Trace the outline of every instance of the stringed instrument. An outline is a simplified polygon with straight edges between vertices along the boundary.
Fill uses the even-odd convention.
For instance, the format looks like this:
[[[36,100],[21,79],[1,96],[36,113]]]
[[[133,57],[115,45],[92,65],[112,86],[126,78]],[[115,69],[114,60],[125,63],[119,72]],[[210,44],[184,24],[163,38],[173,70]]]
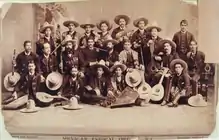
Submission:
[[[157,64],[154,59],[154,54],[155,44],[153,41],[153,43],[149,45],[149,47],[151,55],[151,60],[147,67],[147,71],[150,73],[155,73],[158,69],[157,68]]]
[[[151,100],[154,101],[160,101],[164,96],[164,88],[162,84],[164,77],[167,73],[169,70],[168,68],[163,67],[163,70],[162,75],[160,79],[159,83],[152,87],[151,92]]]
[[[68,101],[70,99],[60,96],[53,96],[49,94],[42,92],[37,92],[36,95],[36,97],[40,102],[45,103],[50,103],[55,99],[63,99]]]

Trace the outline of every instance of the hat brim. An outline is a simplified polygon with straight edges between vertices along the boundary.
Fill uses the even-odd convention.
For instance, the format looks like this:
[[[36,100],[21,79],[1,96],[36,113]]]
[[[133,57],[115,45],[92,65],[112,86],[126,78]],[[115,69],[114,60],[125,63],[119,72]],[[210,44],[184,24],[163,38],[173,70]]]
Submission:
[[[106,46],[109,42],[111,42],[115,45],[119,43],[115,40],[113,39],[109,39],[111,40],[107,40],[102,43]]]
[[[176,63],[177,64],[181,64],[184,69],[183,71],[187,71],[188,67],[187,63],[183,60],[181,59],[175,59],[171,61],[170,66],[171,71],[174,71]]]
[[[127,68],[126,65],[122,64],[117,64],[119,65],[113,65],[110,69],[111,72],[115,71],[118,67],[120,67],[123,73]]]
[[[134,26],[137,27],[138,27],[138,25],[140,21],[144,21],[145,25],[145,27],[148,23],[148,19],[144,18],[138,18],[140,19],[136,19],[133,23]]]
[[[99,22],[99,24],[98,22],[96,26],[100,31],[101,29],[101,24],[106,23],[108,27],[108,31],[110,31],[112,29],[113,25],[111,24],[110,23],[110,22],[106,20],[103,20]]]
[[[54,26],[52,25],[47,25],[49,26],[42,27],[39,31],[40,33],[44,33],[47,28],[50,28],[53,32]]]
[[[130,80],[130,75],[133,73],[127,73],[125,76],[125,80],[128,86],[133,87],[137,87],[139,84],[140,86],[140,84],[142,80],[140,79],[142,79],[140,73],[136,75],[135,76],[138,81],[136,83],[132,83]]]
[[[108,67],[103,65],[97,64],[95,64],[91,66],[91,69],[97,69],[99,67],[103,68],[104,72],[106,73],[110,73],[110,71]]]
[[[13,91],[15,86],[20,79],[21,76],[19,76],[21,75],[16,72],[15,71],[13,76],[15,76],[16,80],[16,82],[12,85],[9,84],[8,78],[11,76],[12,76],[12,72],[8,73],[4,78],[4,86],[7,91]]]
[[[152,29],[156,28],[158,32],[161,32],[162,30],[160,27],[156,26],[150,26],[145,29],[150,32],[151,32]]]
[[[25,113],[34,113],[39,111],[39,107],[35,107],[30,109],[25,108],[21,109],[20,112]]]
[[[60,73],[56,72],[53,72],[49,74],[46,79],[46,86],[51,90],[56,90],[60,88],[63,82],[63,77]],[[49,84],[50,80],[49,82],[50,77],[54,77],[54,76],[58,77],[59,81],[59,82],[56,86],[52,87],[51,88]]]
[[[202,101],[200,102],[196,102],[196,98],[198,97],[195,96],[193,96],[188,99],[188,103],[190,106],[197,107],[203,107],[207,106],[207,102],[205,102],[202,98]]]
[[[167,43],[168,43],[172,46],[171,47],[175,49],[176,48],[176,44],[172,41],[170,40],[164,39],[159,42],[161,47],[164,48],[164,44]]]
[[[66,110],[78,110],[84,108],[82,107],[84,106],[80,105],[75,106],[77,107],[73,106],[66,105],[62,107]]]
[[[84,29],[87,27],[85,26],[91,26],[89,27],[93,28],[96,26],[93,24],[81,24],[80,27]]]
[[[72,40],[66,40],[68,41],[63,40],[61,44],[64,45],[65,45],[69,42],[73,43],[72,44],[76,41]]]
[[[123,19],[127,22],[126,23],[127,26],[130,22],[130,18],[126,15],[119,15],[115,17],[114,22],[118,25],[119,24],[119,20],[122,19]]]
[[[79,23],[75,21],[71,20],[66,20],[68,21],[63,22],[63,25],[66,27],[70,26],[68,25],[72,23],[72,25],[73,23],[75,27],[78,27],[79,25]]]

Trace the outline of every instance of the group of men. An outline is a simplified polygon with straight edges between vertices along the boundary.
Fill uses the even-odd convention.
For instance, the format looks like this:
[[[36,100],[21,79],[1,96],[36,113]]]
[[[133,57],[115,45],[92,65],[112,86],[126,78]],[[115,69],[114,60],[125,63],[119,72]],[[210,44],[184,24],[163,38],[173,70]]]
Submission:
[[[177,107],[180,97],[188,97],[197,94],[197,83],[200,77],[201,72],[204,66],[205,56],[202,52],[198,50],[198,45],[193,35],[187,29],[188,21],[183,19],[180,23],[180,31],[174,34],[173,39],[164,39],[158,35],[163,30],[155,23],[148,25],[147,18],[138,18],[133,23],[137,30],[135,31],[127,29],[131,19],[126,15],[117,15],[113,21],[119,26],[110,33],[113,25],[107,20],[101,20],[98,24],[87,23],[79,25],[79,23],[73,20],[64,21],[63,25],[69,30],[61,34],[54,30],[54,26],[46,22],[40,29],[41,38],[36,43],[36,55],[32,49],[32,41],[24,41],[24,51],[19,54],[13,64],[16,70],[21,76],[20,80],[14,85],[12,97],[16,99],[25,94],[28,94],[29,98],[35,101],[37,105],[41,105],[35,95],[38,92],[45,92],[51,95],[56,95],[65,97],[69,99],[76,96],[79,101],[89,104],[98,104],[105,107],[110,106],[114,100],[122,94],[127,87],[131,90],[135,90],[144,82],[148,83],[151,87],[159,83],[163,68],[169,68],[169,72],[165,74],[163,84],[165,91],[163,99],[159,102],[162,106],[167,105],[170,107]],[[136,100],[136,105],[144,106],[146,99],[138,97]],[[81,36],[75,29],[80,26],[85,31]],[[94,32],[95,27],[99,28],[100,32]],[[55,37],[51,35],[55,31]],[[143,75],[139,74],[143,71]]]

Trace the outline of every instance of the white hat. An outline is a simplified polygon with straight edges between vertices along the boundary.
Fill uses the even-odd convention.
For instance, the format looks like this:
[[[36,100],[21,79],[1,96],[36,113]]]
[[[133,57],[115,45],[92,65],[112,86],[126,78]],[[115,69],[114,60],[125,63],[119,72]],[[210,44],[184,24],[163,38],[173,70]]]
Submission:
[[[84,107],[80,105],[79,106],[78,101],[76,97],[72,97],[70,100],[68,105],[63,106],[64,109],[69,110],[78,110],[83,108]]]
[[[15,86],[20,79],[21,76],[19,76],[21,75],[16,72],[15,71],[13,76],[12,72],[11,72],[7,74],[4,79],[4,86],[7,91],[13,91]]]
[[[49,74],[46,79],[46,86],[51,90],[56,90],[60,88],[63,82],[63,77],[60,73],[56,72],[53,72]]]

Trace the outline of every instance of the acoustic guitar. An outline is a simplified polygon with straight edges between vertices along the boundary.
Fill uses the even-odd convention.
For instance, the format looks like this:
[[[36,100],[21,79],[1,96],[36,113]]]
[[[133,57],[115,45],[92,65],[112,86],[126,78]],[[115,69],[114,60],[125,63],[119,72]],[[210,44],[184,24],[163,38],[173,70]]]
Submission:
[[[164,68],[162,75],[160,79],[159,83],[152,87],[151,94],[151,100],[154,101],[160,101],[164,96],[164,88],[162,84],[164,77],[167,73],[169,70],[168,68]]]
[[[157,67],[158,64],[156,63],[154,59],[154,54],[153,56],[154,53],[155,45],[154,41],[151,45],[150,43],[149,50],[150,48],[151,60],[147,67],[147,71],[151,74],[154,73],[158,70]]]

